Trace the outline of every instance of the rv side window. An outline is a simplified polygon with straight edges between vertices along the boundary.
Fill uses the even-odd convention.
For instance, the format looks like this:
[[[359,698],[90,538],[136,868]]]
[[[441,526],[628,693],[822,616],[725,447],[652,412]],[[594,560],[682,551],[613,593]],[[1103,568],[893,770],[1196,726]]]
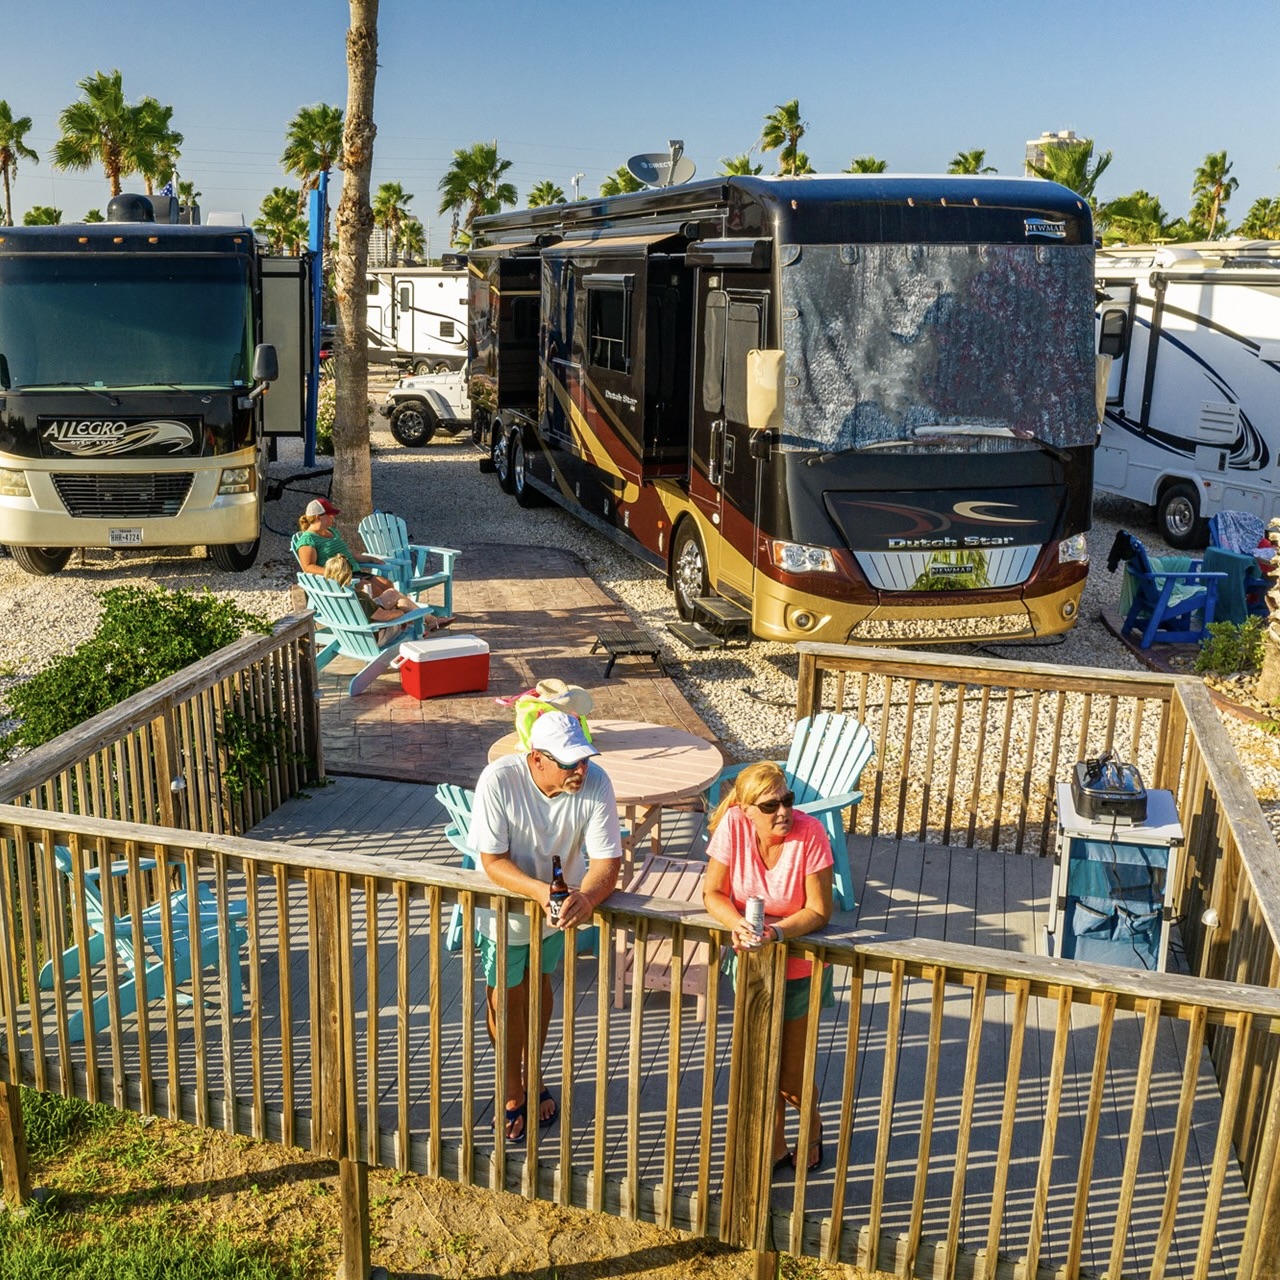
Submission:
[[[726,347],[724,405],[726,419],[736,423],[747,423],[747,356],[749,351],[762,347],[764,340],[764,309],[760,303],[735,299],[729,305]]]
[[[540,299],[535,297],[522,297],[514,299],[511,311],[512,339],[522,344],[531,344],[535,342],[538,334],[540,307]]]
[[[445,339],[453,339],[455,336],[455,324],[453,320],[441,320],[439,336]]]
[[[1123,354],[1126,348],[1127,322],[1127,315],[1124,310],[1110,309],[1103,312],[1100,327],[1099,354],[1117,357]]]
[[[407,285],[403,285],[400,289],[399,294],[399,304],[401,308],[407,309],[411,307],[412,301],[412,294],[411,287]]]
[[[628,373],[630,367],[630,346],[629,342],[631,283],[630,278],[625,278],[623,283],[605,285],[588,282],[588,326],[587,339],[588,361],[593,367]]]
[[[366,292],[367,296],[376,296],[380,291],[381,280],[377,277],[370,277],[366,279]]]
[[[728,299],[724,292],[712,292],[707,297],[705,319],[705,355],[702,384],[703,409],[711,413],[719,413],[724,401],[723,396],[724,354]]]

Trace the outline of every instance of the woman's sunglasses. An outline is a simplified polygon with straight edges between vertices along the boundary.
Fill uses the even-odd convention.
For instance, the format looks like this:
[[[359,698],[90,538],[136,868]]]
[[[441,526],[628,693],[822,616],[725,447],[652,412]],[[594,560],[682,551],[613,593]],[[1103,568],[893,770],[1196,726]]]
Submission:
[[[782,797],[756,802],[754,806],[767,815],[772,815],[781,807],[794,808],[796,798],[794,791],[787,791]]]

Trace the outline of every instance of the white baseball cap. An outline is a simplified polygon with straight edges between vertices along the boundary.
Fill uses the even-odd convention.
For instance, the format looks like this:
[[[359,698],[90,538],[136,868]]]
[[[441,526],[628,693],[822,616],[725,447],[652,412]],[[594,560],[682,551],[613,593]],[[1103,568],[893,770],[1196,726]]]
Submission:
[[[561,764],[569,766],[600,753],[587,739],[578,718],[562,712],[548,712],[538,717],[533,726],[530,736],[530,749],[545,753]]]

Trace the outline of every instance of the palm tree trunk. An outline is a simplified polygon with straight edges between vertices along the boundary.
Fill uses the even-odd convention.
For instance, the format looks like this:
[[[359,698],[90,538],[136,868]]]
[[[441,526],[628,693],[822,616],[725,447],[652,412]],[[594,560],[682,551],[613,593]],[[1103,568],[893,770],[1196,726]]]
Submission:
[[[351,530],[372,510],[369,428],[366,270],[373,217],[369,196],[375,129],[373,114],[377,58],[377,25],[379,0],[349,0],[350,26],[347,37],[348,93],[343,142],[345,176],[337,214],[338,248],[336,284],[339,338],[336,373],[337,394],[334,433],[334,497]]]
[[[12,226],[14,225],[13,221],[12,210],[9,167],[6,164],[3,168],[4,205],[5,225]]]

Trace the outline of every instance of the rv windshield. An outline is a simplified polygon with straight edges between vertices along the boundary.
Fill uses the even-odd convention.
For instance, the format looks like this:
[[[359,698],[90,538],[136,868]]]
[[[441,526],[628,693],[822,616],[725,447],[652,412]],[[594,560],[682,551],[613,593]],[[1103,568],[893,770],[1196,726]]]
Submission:
[[[175,256],[70,256],[43,254],[0,258],[0,350],[12,390],[56,387],[225,389],[248,384],[252,351],[251,296],[245,260],[229,257]]]
[[[785,425],[779,437],[782,448],[832,453],[868,449],[989,452],[1092,445],[1096,434],[1093,339],[1093,252],[1090,246],[890,245],[787,245],[782,248],[783,344],[786,354]]]

